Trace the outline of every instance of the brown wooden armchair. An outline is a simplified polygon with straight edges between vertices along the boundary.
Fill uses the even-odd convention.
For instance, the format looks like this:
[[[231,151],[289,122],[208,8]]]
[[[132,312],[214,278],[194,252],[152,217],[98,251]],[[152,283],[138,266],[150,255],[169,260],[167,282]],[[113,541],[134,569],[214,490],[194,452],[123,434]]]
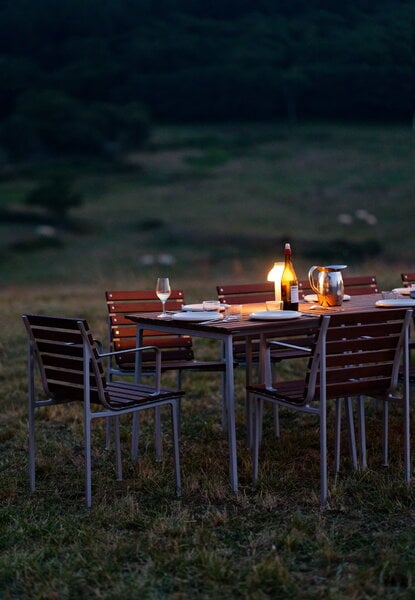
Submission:
[[[266,310],[266,301],[275,300],[275,290],[273,282],[260,282],[260,283],[216,285],[218,299],[224,304],[243,304],[245,312],[252,312],[260,310]],[[233,347],[234,355],[238,364],[246,366],[246,386],[251,384],[252,365],[258,365],[260,340],[258,339],[250,340],[248,346],[244,337],[239,338],[235,336]],[[302,345],[307,346],[310,341],[302,337],[295,340],[296,349],[292,349],[286,348],[284,353],[281,352],[277,354],[271,353],[271,361],[276,362],[289,358],[297,358],[306,356],[306,354],[299,349]],[[246,399],[246,411],[248,438],[249,445],[252,435],[252,421],[250,417],[250,406],[248,396]],[[278,407],[274,407],[274,432],[276,436],[280,436],[278,412]]]
[[[136,346],[136,328],[133,322],[126,317],[129,313],[148,312],[159,312],[161,307],[160,301],[153,290],[136,290],[130,291],[112,290],[105,293],[108,312],[109,334],[109,345],[111,350],[130,350]],[[178,335],[145,330],[143,336],[143,344],[157,346],[161,351],[161,372],[172,371],[177,371],[177,388],[181,389],[181,373],[186,370],[224,373],[226,364],[221,360],[202,360],[195,357],[191,336]],[[133,352],[127,352],[110,357],[109,370],[111,379],[114,375],[131,376],[134,372],[135,358]],[[172,290],[170,297],[166,303],[166,310],[173,310],[180,311],[184,303],[184,296],[182,290]],[[142,360],[142,372],[150,375],[154,373],[155,362],[152,353],[143,353]]]
[[[86,490],[85,502],[87,507],[91,507],[92,501],[91,466],[91,425],[93,420],[99,418],[112,418],[115,422],[116,475],[118,480],[122,479],[118,416],[129,413],[135,414],[146,409],[159,409],[168,405],[171,409],[176,490],[178,496],[181,488],[179,456],[179,405],[182,392],[161,387],[161,353],[159,348],[147,346],[134,349],[134,354],[152,352],[155,356],[155,385],[140,385],[124,382],[108,382],[105,376],[102,361],[109,354],[99,354],[86,321],[82,319],[25,314],[23,319],[28,335],[29,455],[29,474],[31,491],[35,490],[35,411],[42,407],[76,402],[82,406],[84,422],[85,464]],[[40,397],[37,389],[36,364],[39,370],[43,393]]]
[[[108,312],[109,340],[110,351],[124,351],[109,357],[108,369],[110,380],[115,376],[134,376],[135,357],[132,351],[136,344],[136,325],[125,315],[141,312],[156,312],[161,310],[161,304],[154,290],[110,290],[105,293]],[[182,389],[182,375],[183,371],[216,372],[221,373],[222,403],[222,426],[226,428],[225,373],[225,364],[223,360],[203,360],[195,357],[191,336],[145,330],[143,334],[143,344],[158,347],[161,353],[161,373],[174,371],[177,375],[177,388]],[[182,290],[172,290],[171,294],[165,305],[166,310],[180,311],[184,303],[184,295]],[[154,356],[149,352],[143,352],[141,359],[141,370],[143,374],[153,376],[155,372]],[[138,418],[133,419],[132,454],[136,458],[138,434]],[[158,419],[158,411],[155,418]],[[162,449],[158,448],[158,454]]]
[[[327,475],[327,402],[341,398],[358,397],[360,416],[364,424],[364,398],[369,397],[382,401],[384,405],[384,464],[388,465],[388,442],[387,429],[388,407],[390,402],[400,401],[404,408],[403,432],[404,446],[405,480],[410,481],[410,463],[409,362],[409,332],[412,310],[402,308],[359,313],[334,313],[322,316],[315,331],[313,342],[310,346],[308,366],[302,379],[290,381],[272,381],[271,352],[283,351],[291,344],[290,339],[270,341],[267,346],[264,383],[247,387],[253,406],[254,421],[252,454],[254,483],[258,477],[258,463],[262,408],[264,402],[317,416],[319,420],[320,436],[320,499],[323,506],[327,503],[328,496]],[[403,353],[405,377],[403,394],[398,393],[398,377]],[[365,445],[365,429],[361,426],[361,446]]]

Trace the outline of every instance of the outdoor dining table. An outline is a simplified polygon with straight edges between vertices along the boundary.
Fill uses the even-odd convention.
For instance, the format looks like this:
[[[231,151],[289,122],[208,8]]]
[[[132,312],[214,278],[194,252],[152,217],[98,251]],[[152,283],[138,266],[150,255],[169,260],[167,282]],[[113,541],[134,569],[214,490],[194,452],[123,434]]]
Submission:
[[[266,340],[273,337],[286,335],[307,335],[307,331],[312,329],[320,315],[340,311],[355,312],[388,310],[388,308],[377,307],[375,302],[382,298],[381,294],[372,294],[353,296],[340,306],[325,309],[316,303],[300,303],[299,310],[301,317],[294,319],[263,320],[250,318],[249,305],[244,305],[244,316],[239,320],[203,322],[175,319],[173,315],[169,318],[160,318],[159,313],[136,313],[126,316],[137,325],[137,346],[142,345],[142,337],[143,331],[148,329],[195,337],[219,340],[223,345],[223,357],[225,364],[225,394],[229,456],[230,485],[233,492],[238,492],[238,476],[235,413],[234,369],[233,342],[235,338],[245,338],[248,358],[246,367],[249,371],[251,366],[249,358],[252,340],[256,339],[261,341],[260,348],[264,351]],[[136,380],[140,380],[141,372],[139,360],[136,364]],[[247,372],[247,378],[252,376]]]

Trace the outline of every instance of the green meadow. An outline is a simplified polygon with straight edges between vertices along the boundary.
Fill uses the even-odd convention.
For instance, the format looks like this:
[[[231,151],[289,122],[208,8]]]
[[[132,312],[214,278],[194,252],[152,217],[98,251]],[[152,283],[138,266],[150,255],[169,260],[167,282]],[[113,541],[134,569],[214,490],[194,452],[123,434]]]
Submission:
[[[97,338],[107,341],[105,289],[154,288],[157,275],[169,275],[173,287],[183,289],[187,303],[215,297],[217,284],[263,281],[274,260],[282,260],[284,241],[290,241],[298,277],[305,280],[310,265],[348,264],[348,275],[374,273],[382,290],[401,285],[400,273],[415,270],[413,224],[415,220],[415,133],[410,125],[304,124],[254,123],[244,124],[169,126],[155,128],[148,146],[116,163],[72,162],[11,167],[0,172],[0,372],[1,384],[0,473],[0,597],[6,599],[139,599],[247,598],[411,599],[415,597],[415,487],[404,485],[401,414],[397,408],[391,415],[391,459],[389,469],[381,466],[381,413],[371,404],[368,408],[368,470],[351,469],[346,433],[343,440],[341,472],[333,474],[334,428],[330,428],[329,506],[319,509],[318,427],[312,418],[283,413],[281,439],[272,437],[271,416],[266,414],[258,488],[251,489],[250,456],[245,444],[244,369],[237,370],[237,424],[240,491],[236,496],[229,491],[226,437],[220,426],[220,376],[185,375],[181,448],[183,497],[174,499],[170,438],[167,431],[163,463],[154,461],[152,417],[144,418],[140,460],[134,465],[129,458],[130,420],[122,421],[124,481],[115,482],[113,452],[105,450],[103,424],[95,424],[93,436],[93,510],[85,510],[81,407],[54,407],[38,413],[38,451],[37,492],[29,494],[27,473],[26,342],[21,316],[25,312],[87,317]],[[38,180],[58,171],[71,175],[85,202],[65,219],[51,225],[48,215],[25,204],[25,196]],[[214,356],[217,346],[196,340],[197,354]]]

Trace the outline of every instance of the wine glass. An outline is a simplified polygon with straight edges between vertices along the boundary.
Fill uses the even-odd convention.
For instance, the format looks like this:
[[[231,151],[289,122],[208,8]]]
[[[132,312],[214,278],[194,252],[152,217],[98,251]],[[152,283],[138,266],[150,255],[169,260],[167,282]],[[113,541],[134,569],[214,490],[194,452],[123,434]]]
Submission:
[[[158,317],[164,318],[168,316],[165,310],[165,304],[171,293],[171,289],[170,285],[169,278],[165,277],[161,277],[157,279],[156,290],[156,294],[162,303],[162,312]]]

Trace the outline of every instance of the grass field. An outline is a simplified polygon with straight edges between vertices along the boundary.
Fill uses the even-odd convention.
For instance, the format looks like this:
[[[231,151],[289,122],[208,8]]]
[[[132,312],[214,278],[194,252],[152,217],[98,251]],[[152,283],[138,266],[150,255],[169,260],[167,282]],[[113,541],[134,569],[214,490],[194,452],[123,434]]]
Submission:
[[[20,315],[26,311],[87,317],[97,337],[106,338],[104,290],[108,288],[154,287],[157,275],[167,274],[175,287],[184,289],[189,303],[215,296],[216,283],[262,281],[274,260],[281,260],[284,240],[291,240],[298,277],[304,279],[311,264],[346,263],[350,274],[375,273],[383,290],[400,285],[400,272],[415,269],[412,225],[414,221],[415,157],[414,133],[409,126],[357,126],[312,124],[294,127],[273,124],[167,127],[155,130],[150,147],[127,158],[125,165],[64,165],[75,176],[86,201],[46,242],[36,229],[42,218],[25,219],[24,195],[34,183],[33,169],[26,168],[12,174],[3,172],[0,184],[0,265],[2,286],[0,296],[2,410],[0,436],[0,597],[7,599],[116,599],[271,598],[390,599],[415,598],[415,488],[404,485],[400,411],[391,416],[391,466],[381,469],[381,415],[372,410],[368,418],[369,470],[352,471],[345,438],[341,472],[336,478],[330,470],[330,506],[321,512],[318,505],[318,429],[313,419],[284,414],[282,439],[272,438],[270,414],[266,416],[260,483],[254,492],[250,482],[250,457],[244,442],[244,374],[240,369],[237,384],[237,417],[240,493],[229,493],[226,440],[220,427],[219,379],[215,376],[186,376],[181,449],[184,492],[181,500],[174,499],[169,436],[162,464],[154,462],[151,418],[143,421],[142,458],[135,466],[128,460],[130,422],[123,421],[124,482],[115,482],[112,455],[104,451],[102,426],[94,427],[93,510],[83,509],[82,413],[76,408],[53,408],[38,415],[38,490],[29,496],[27,480],[26,372],[25,339]],[[196,350],[208,356],[216,348],[199,343]],[[333,451],[333,429],[328,443]]]

